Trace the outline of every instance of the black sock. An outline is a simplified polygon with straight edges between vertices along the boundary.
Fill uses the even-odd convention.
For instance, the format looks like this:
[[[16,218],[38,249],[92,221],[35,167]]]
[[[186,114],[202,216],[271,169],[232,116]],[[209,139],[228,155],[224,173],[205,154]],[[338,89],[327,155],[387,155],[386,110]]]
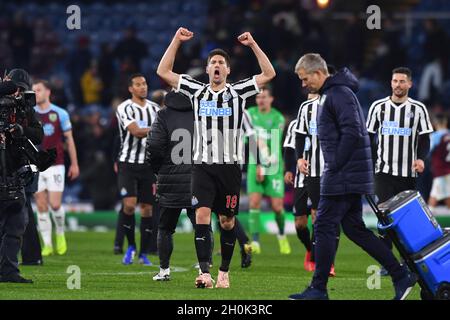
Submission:
[[[312,246],[309,229],[308,228],[306,225],[305,227],[301,228],[296,228],[296,231],[298,239],[302,242],[308,252],[312,250]]]
[[[210,237],[210,241],[211,245],[210,252],[209,264],[212,265],[213,263],[213,259],[214,245],[215,241],[214,240],[214,236],[211,225],[210,223],[209,227]]]
[[[123,229],[128,241],[128,245],[131,246],[131,245],[136,246],[135,237],[135,217],[134,212],[132,215],[128,215],[124,213],[123,214],[123,221],[122,225]]]
[[[249,242],[249,238],[248,238],[242,225],[238,219],[236,217],[235,222],[235,228],[236,236],[240,247],[242,252],[244,249],[244,245],[248,243]]]
[[[153,233],[153,217],[141,217],[140,231],[141,235],[140,249],[140,253],[138,254],[148,254],[149,252],[150,247]]]
[[[169,268],[170,260],[171,255],[173,251],[173,239],[172,232],[163,229],[159,229],[158,232],[158,248],[160,263],[160,268],[165,269]]]
[[[195,229],[195,244],[197,256],[199,263],[200,269],[202,273],[209,273],[209,263],[211,252],[211,238],[210,225],[202,224],[196,224]]]
[[[315,262],[315,239],[314,226],[313,226],[311,234],[311,245],[312,243],[311,252],[311,262]]]
[[[231,230],[225,230],[221,228],[220,242],[221,240],[221,252],[222,262],[220,267],[219,270],[224,272],[228,272],[233,253],[236,240],[236,231],[234,226]]]
[[[122,225],[123,225],[123,216],[124,214],[122,210],[120,210],[118,214],[118,217],[116,227],[116,232],[115,236],[114,245],[115,247],[123,249],[123,247],[125,235],[124,229]]]

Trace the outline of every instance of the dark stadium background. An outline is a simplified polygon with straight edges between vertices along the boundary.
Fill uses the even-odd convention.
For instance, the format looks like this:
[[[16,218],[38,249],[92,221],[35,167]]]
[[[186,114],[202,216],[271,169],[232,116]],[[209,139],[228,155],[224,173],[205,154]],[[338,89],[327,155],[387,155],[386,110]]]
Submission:
[[[250,31],[271,60],[278,74],[272,83],[275,99],[274,105],[290,120],[295,116],[299,105],[306,97],[293,70],[298,57],[307,52],[317,52],[338,68],[347,66],[359,77],[361,86],[358,96],[366,114],[372,101],[385,97],[390,93],[391,70],[397,66],[409,66],[413,71],[414,87],[409,95],[426,103],[430,114],[450,110],[449,40],[450,36],[450,1],[441,0],[365,1],[328,0],[236,1],[167,0],[130,2],[108,1],[65,2],[31,1],[0,2],[0,71],[21,67],[27,69],[34,77],[49,79],[53,89],[52,102],[70,111],[78,153],[81,175],[75,182],[67,182],[64,201],[68,204],[93,203],[95,210],[112,210],[117,203],[116,177],[113,171],[113,142],[118,130],[114,112],[118,104],[127,97],[126,76],[139,70],[146,75],[150,91],[166,87],[156,75],[157,65],[178,26],[184,26],[195,32],[195,39],[183,45],[176,60],[175,70],[180,73],[187,73],[204,80],[205,58],[209,50],[220,46],[232,55],[231,81],[251,75],[259,70],[251,51],[238,43],[235,38],[243,31]],[[382,15],[381,30],[369,30],[366,26],[366,8],[373,3],[380,6]],[[81,10],[81,30],[70,30],[65,26],[68,15],[65,10],[69,4],[78,4]],[[422,75],[426,69],[442,71],[443,80],[436,84],[423,81]],[[432,185],[429,170],[420,180],[420,189],[426,198]],[[286,201],[289,207],[289,195]]]

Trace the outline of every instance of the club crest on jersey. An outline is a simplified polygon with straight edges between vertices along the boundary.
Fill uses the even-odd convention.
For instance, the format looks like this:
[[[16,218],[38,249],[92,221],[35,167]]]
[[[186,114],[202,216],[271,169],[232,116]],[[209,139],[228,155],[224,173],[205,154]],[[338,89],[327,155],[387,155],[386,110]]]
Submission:
[[[229,92],[225,92],[223,96],[223,102],[228,102],[231,98],[232,100],[232,97],[230,93]]]
[[[53,113],[49,114],[49,120],[52,122],[56,122],[57,120],[57,115]]]
[[[217,101],[211,100],[213,101],[201,100],[200,99],[200,103],[199,116],[218,117],[227,117],[232,115],[232,110],[230,107],[222,108],[218,108],[217,105]]]

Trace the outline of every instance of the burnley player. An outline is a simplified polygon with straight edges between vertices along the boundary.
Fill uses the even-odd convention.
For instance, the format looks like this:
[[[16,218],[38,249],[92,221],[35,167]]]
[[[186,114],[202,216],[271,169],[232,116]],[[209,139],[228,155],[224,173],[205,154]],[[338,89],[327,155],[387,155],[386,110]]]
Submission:
[[[39,175],[38,188],[35,197],[38,213],[38,224],[44,245],[42,252],[42,256],[48,256],[53,254],[52,233],[52,224],[49,212],[51,212],[56,228],[56,252],[60,255],[66,254],[67,246],[64,232],[65,228],[65,211],[62,205],[62,197],[64,189],[65,174],[64,157],[64,139],[66,142],[71,164],[68,173],[68,177],[72,180],[76,179],[79,175],[79,170],[76,149],[72,133],[72,128],[69,115],[65,110],[51,103],[50,98],[51,91],[48,82],[44,80],[38,80],[34,82],[33,89],[36,95],[37,106],[35,106],[36,114],[44,129],[44,138],[41,145],[42,149],[47,149],[56,148],[57,154],[55,164]]]
[[[443,114],[435,115],[434,124],[436,131],[431,134],[431,145],[430,149],[431,155],[431,168],[433,175],[433,179],[429,202],[430,209],[434,209],[440,201],[444,201],[445,205],[450,209],[450,131],[448,128],[448,120],[447,116]]]

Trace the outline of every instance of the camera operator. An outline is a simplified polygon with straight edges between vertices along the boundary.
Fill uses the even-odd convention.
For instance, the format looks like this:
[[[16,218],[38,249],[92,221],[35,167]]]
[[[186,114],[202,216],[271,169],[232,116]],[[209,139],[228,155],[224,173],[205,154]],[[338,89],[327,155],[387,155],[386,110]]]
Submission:
[[[21,240],[28,222],[28,217],[24,187],[32,181],[34,175],[31,164],[36,164],[40,170],[42,166],[37,163],[42,160],[29,142],[40,145],[43,137],[43,128],[35,116],[33,107],[35,99],[29,90],[30,78],[27,72],[22,69],[14,69],[9,74],[6,81],[0,82],[0,210],[0,282],[27,283],[32,283],[32,280],[24,279],[20,274],[18,266],[18,255],[20,248]]]

